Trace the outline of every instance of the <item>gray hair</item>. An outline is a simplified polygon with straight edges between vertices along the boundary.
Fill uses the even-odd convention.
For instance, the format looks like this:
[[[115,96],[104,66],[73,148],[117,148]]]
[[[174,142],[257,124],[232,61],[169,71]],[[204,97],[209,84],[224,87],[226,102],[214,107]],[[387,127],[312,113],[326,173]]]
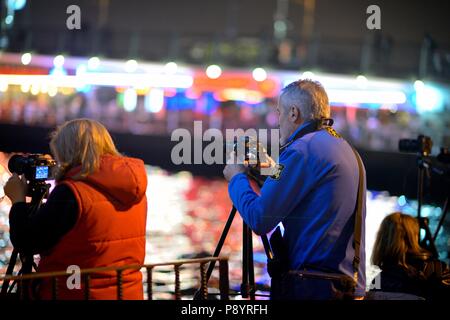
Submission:
[[[330,117],[330,109],[328,97],[326,91],[320,83],[309,79],[299,80],[291,83],[282,90],[280,100],[284,101],[285,108],[294,105],[299,109],[302,119],[305,121]]]

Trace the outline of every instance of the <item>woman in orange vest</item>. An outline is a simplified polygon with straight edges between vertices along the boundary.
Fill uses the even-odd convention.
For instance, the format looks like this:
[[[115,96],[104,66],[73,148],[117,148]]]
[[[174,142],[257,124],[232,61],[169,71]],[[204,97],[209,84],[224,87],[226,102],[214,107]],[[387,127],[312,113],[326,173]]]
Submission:
[[[22,251],[40,254],[41,258],[38,267],[38,272],[65,271],[75,266],[81,269],[103,267],[144,264],[147,206],[146,192],[147,176],[142,160],[121,156],[117,150],[108,132],[103,125],[96,121],[88,119],[77,119],[65,123],[54,132],[50,146],[59,166],[56,176],[56,186],[45,203],[34,215],[29,216],[28,205],[25,201],[26,193],[26,181],[14,174],[5,186],[5,193],[13,203],[10,213],[10,236],[14,247]],[[116,271],[91,274],[89,294],[91,299],[117,299]],[[125,270],[122,274],[123,299],[143,299],[142,275],[139,270]],[[84,299],[84,281],[81,281],[81,287],[73,286],[66,278],[58,280],[58,299]],[[52,295],[51,280],[43,280],[37,286],[37,296],[41,299],[50,299]]]

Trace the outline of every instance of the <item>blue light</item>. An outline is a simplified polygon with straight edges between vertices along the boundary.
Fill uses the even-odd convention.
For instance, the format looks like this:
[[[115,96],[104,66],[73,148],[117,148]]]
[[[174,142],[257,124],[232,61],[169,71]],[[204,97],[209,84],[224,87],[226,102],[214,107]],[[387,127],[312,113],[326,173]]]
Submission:
[[[25,0],[9,0],[8,3],[9,1],[8,5],[11,7],[12,6],[16,11],[19,10],[23,9],[25,6],[27,1]]]
[[[426,231],[424,229],[420,229],[420,239],[424,239],[426,235]]]
[[[61,67],[59,68],[55,67],[50,70],[49,74],[55,76],[62,76],[67,75],[67,71],[63,68]]]
[[[77,92],[86,93],[90,91],[91,91],[92,87],[93,86],[87,85],[82,85],[84,86],[80,86],[76,88]]]
[[[416,105],[416,108],[419,113],[432,112],[438,112],[443,111],[444,104],[444,100],[442,94],[440,90],[434,87],[427,85],[419,85],[415,84],[415,95],[413,99]]]
[[[407,201],[406,202],[406,197],[403,195],[399,197],[398,200],[398,205],[402,207],[402,206],[406,205]]]
[[[427,218],[425,217],[429,217],[431,213],[431,208],[427,206],[425,206],[421,208],[421,216]]]
[[[86,65],[83,64],[79,65],[76,69],[76,76],[80,76],[85,74],[87,72],[87,68]]]
[[[12,15],[7,15],[5,19],[5,24],[8,25],[12,24],[14,20],[14,16]]]

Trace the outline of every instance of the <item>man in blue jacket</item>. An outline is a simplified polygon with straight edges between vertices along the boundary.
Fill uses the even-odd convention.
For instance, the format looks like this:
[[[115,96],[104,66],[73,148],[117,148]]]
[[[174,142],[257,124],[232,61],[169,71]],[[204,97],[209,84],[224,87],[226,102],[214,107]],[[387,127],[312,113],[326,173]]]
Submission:
[[[279,118],[280,140],[282,148],[276,173],[266,179],[259,195],[254,192],[249,183],[246,167],[240,164],[227,164],[224,170],[224,176],[229,182],[229,192],[230,198],[244,220],[257,235],[267,234],[282,222],[284,229],[283,240],[286,246],[290,273],[286,274],[280,279],[272,279],[272,289],[277,288],[276,298],[295,299],[337,299],[343,296],[336,281],[322,280],[308,281],[291,271],[310,271],[322,274],[342,274],[358,281],[353,293],[353,298],[362,298],[365,293],[365,256],[364,243],[365,197],[365,170],[361,170],[363,177],[362,223],[360,240],[359,265],[354,266],[355,207],[358,193],[359,173],[357,158],[350,145],[329,126],[321,124],[330,117],[330,109],[326,92],[319,83],[309,80],[302,80],[292,83],[282,90],[277,108]]]

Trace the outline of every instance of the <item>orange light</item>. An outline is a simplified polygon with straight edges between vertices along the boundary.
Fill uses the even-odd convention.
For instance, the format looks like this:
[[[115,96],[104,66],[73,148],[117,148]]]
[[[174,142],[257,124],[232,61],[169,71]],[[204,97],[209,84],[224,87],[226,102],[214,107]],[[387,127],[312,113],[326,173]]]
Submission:
[[[224,73],[217,79],[210,79],[202,73],[197,73],[194,77],[194,81],[193,88],[197,91],[203,92],[207,91],[211,92],[215,92],[227,89],[244,89],[258,91],[265,97],[277,97],[280,86],[276,80],[269,78],[260,82],[255,81],[250,73],[237,72],[235,73]]]

